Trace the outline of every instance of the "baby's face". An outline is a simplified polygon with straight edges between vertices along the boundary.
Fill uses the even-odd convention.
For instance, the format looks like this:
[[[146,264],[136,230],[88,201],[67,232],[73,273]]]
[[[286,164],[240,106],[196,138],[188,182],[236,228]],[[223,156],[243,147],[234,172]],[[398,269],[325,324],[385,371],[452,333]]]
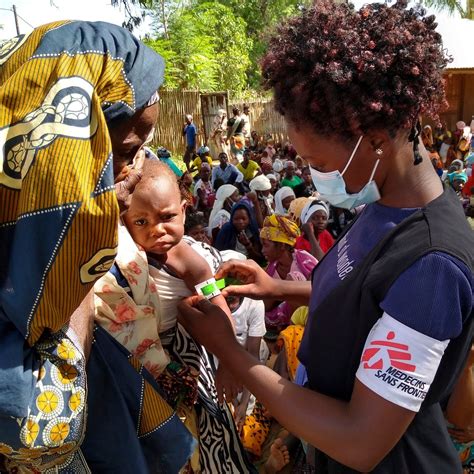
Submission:
[[[185,205],[175,184],[170,181],[169,177],[163,176],[137,186],[132,196],[130,206],[124,217],[124,221],[134,241],[143,248],[146,252],[158,255],[166,254],[169,250],[180,242],[184,233],[184,213]]]

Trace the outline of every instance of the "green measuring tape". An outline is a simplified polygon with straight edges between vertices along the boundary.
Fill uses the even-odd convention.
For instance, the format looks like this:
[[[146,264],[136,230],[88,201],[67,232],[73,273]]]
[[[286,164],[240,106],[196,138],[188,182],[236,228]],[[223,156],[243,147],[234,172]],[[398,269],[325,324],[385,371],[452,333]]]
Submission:
[[[225,283],[225,279],[219,279],[214,282],[207,285],[201,288],[201,293],[202,291],[203,296],[208,296],[215,292],[217,290],[221,291],[220,290],[224,289],[226,285]]]
[[[225,288],[226,284],[225,279],[220,279],[216,281],[214,278],[212,278],[195,286],[196,292],[201,295],[203,295],[206,299],[210,299],[221,294],[221,290]]]

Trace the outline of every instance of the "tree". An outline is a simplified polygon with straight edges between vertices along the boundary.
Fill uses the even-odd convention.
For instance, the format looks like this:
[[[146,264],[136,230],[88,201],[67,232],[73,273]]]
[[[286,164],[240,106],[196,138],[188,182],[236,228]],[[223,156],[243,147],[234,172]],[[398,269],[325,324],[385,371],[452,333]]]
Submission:
[[[154,34],[158,37],[162,36],[169,41],[169,24],[172,18],[176,16],[179,11],[187,7],[191,4],[191,0],[151,0],[152,7],[147,10],[147,13],[152,17],[153,21],[152,25]]]
[[[260,81],[261,77],[260,72],[259,62],[267,47],[269,37],[276,25],[285,19],[296,14],[303,7],[311,4],[313,0],[219,0],[220,3],[230,8],[234,14],[243,19],[247,26],[247,34],[252,42],[252,48],[250,51],[250,64],[247,72],[248,80],[248,86],[258,89],[260,86]]]
[[[474,0],[465,0],[465,2],[456,0],[422,0],[423,4],[429,7],[432,7],[439,11],[446,10],[451,13],[455,13],[456,12],[460,14],[462,18],[470,19],[474,19]]]
[[[123,6],[125,11],[126,19],[122,24],[123,27],[128,29],[129,31],[133,31],[134,28],[140,25],[143,20],[145,16],[145,11],[142,9],[152,8],[152,0],[111,0],[111,6]],[[139,7],[140,11],[138,14],[134,11],[133,6]]]
[[[246,72],[250,65],[249,53],[252,47],[252,41],[248,37],[246,31],[246,25],[243,19],[235,16],[231,9],[217,2],[206,2],[195,5],[190,5],[176,10],[169,19],[165,34],[164,28],[155,27],[159,34],[154,40],[147,40],[147,44],[163,56],[167,62],[167,66],[165,74],[165,85],[172,88],[177,87],[188,89],[197,89],[213,91],[229,89],[239,91],[247,87],[247,79]]]

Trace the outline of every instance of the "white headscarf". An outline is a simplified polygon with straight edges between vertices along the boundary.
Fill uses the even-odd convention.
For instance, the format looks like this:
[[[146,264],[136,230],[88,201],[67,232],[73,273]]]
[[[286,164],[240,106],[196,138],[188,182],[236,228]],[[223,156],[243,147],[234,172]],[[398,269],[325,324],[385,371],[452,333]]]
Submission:
[[[283,206],[282,201],[286,198],[292,195],[295,199],[296,197],[294,192],[289,186],[285,186],[276,192],[275,197],[275,214],[278,215],[283,215],[281,216],[288,214],[288,212]]]
[[[211,224],[215,216],[223,207],[226,200],[231,196],[238,190],[235,186],[229,184],[225,184],[220,186],[216,193],[216,197],[214,203],[209,219],[209,223]]]
[[[315,203],[314,201],[311,201],[306,204],[301,213],[301,222],[302,224],[306,224],[309,220],[310,218],[316,211],[321,210],[325,212],[328,217],[329,213],[328,209],[325,204],[324,204],[320,202]]]
[[[451,166],[454,165],[459,165],[460,169],[461,172],[464,168],[464,164],[463,161],[459,159],[456,159],[452,161]]]
[[[280,173],[284,168],[283,162],[279,159],[275,159],[274,163],[273,164],[273,170],[278,173]]]
[[[467,126],[463,128],[463,138],[464,138],[469,142],[470,142],[472,137],[471,128]]]
[[[250,189],[253,191],[266,191],[271,189],[271,184],[269,178],[264,175],[259,175],[251,180],[249,184]]]

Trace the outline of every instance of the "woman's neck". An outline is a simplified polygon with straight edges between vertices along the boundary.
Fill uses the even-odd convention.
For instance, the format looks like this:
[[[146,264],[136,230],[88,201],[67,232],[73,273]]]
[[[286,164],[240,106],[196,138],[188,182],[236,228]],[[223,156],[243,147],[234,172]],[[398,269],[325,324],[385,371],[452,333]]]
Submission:
[[[385,206],[399,208],[411,208],[424,207],[443,193],[443,186],[430,161],[428,154],[424,149],[419,149],[424,159],[419,165],[414,165],[413,160],[414,160],[411,144],[400,151],[399,157],[394,160],[385,180],[380,188],[382,196],[379,202]]]

